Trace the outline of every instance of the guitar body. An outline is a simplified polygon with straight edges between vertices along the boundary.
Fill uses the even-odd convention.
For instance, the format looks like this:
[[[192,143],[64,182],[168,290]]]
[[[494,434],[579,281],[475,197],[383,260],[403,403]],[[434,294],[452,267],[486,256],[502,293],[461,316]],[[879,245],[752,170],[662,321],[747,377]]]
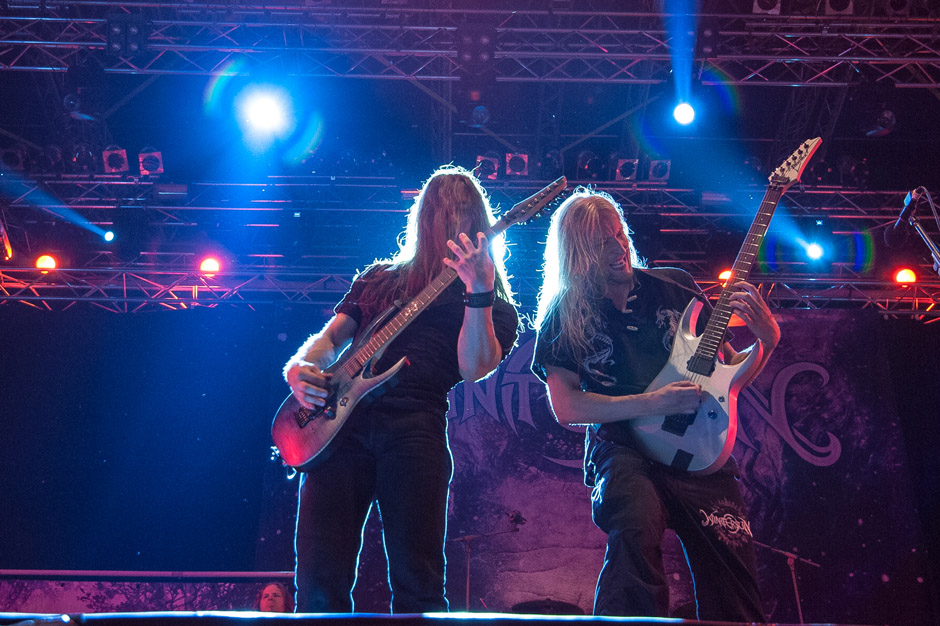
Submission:
[[[703,394],[701,406],[696,414],[645,417],[632,419],[628,421],[640,450],[650,459],[695,474],[707,475],[721,469],[730,455],[735,441],[737,426],[736,403],[739,392],[753,376],[761,361],[764,346],[759,341],[743,361],[732,366],[715,361],[713,372],[707,376],[689,371],[688,364],[698,348],[700,337],[694,335],[697,319],[704,305],[700,300],[693,299],[683,312],[667,364],[645,391],[652,392],[674,382],[690,380],[701,385]]]
[[[325,372],[331,374],[329,393],[324,407],[313,410],[303,407],[292,394],[287,397],[278,409],[272,425],[272,438],[282,459],[290,466],[303,470],[311,469],[328,458],[332,450],[332,443],[356,407],[373,401],[396,383],[399,372],[409,362],[404,357],[380,375],[372,372],[372,364],[381,358],[384,348],[367,361],[352,378],[344,373],[349,369],[347,363],[357,352],[357,347],[345,351]],[[396,311],[396,307],[392,307],[376,319],[362,334],[358,346],[370,341],[374,330],[386,321]]]

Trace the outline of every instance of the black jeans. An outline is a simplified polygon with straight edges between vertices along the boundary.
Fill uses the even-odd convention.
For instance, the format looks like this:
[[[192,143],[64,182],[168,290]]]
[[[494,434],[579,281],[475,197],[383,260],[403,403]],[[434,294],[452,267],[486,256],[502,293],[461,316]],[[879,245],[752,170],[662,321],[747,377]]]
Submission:
[[[453,468],[443,417],[430,414],[415,414],[386,417],[365,410],[352,416],[338,436],[337,447],[326,461],[302,476],[295,538],[297,605],[298,612],[353,612],[352,590],[355,583],[363,528],[373,501],[377,501],[382,522],[392,596],[392,613],[446,611],[444,543],[445,539],[448,491]]]
[[[595,524],[609,535],[604,564],[597,583],[594,612],[598,615],[668,616],[669,595],[661,548],[665,528],[672,528],[681,540],[693,575],[699,619],[733,621],[764,621],[761,598],[756,577],[756,564],[750,528],[736,476],[737,466],[732,459],[719,471],[708,476],[694,476],[648,460],[630,447],[608,442],[598,442],[591,457],[596,469],[596,480],[592,495],[593,517]]]

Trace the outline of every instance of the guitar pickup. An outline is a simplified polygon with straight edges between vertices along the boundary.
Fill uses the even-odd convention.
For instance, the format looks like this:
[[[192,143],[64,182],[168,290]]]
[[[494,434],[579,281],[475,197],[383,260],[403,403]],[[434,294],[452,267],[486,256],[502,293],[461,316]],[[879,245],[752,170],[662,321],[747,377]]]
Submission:
[[[665,416],[662,426],[662,430],[678,436],[684,436],[688,428],[695,420],[697,414],[675,414]]]

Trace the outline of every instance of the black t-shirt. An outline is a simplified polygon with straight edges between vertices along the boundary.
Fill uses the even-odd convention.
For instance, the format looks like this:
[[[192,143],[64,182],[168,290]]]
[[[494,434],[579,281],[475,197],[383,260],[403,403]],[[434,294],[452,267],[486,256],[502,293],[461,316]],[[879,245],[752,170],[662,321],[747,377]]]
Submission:
[[[609,299],[603,298],[596,303],[599,313],[596,326],[587,330],[593,350],[579,361],[557,341],[559,322],[556,316],[550,315],[537,337],[532,366],[533,373],[543,381],[548,377],[544,366],[557,366],[579,375],[581,390],[611,396],[631,395],[643,392],[667,363],[680,318],[685,308],[700,290],[687,272],[672,267],[647,270],[635,269],[635,285],[627,305],[627,312],[620,312]],[[632,433],[623,421],[589,426],[589,436],[595,434],[603,439],[632,446]],[[586,413],[582,423],[592,424],[592,416]],[[699,323],[701,328],[707,313],[703,311]]]
[[[448,409],[447,392],[462,380],[458,365],[457,346],[465,308],[463,301],[464,284],[458,279],[443,292],[394,339],[374,367],[376,372],[383,372],[404,356],[411,362],[399,372],[398,382],[368,407],[386,416],[404,412],[430,412],[443,418]],[[360,306],[359,301],[366,288],[379,288],[371,278],[383,268],[375,267],[358,277],[342,300],[335,308],[335,312],[347,314],[358,323],[360,337],[372,321],[382,315],[383,311],[372,311]],[[518,319],[514,306],[498,297],[492,310],[495,334],[504,357],[511,351],[517,339]],[[358,336],[353,346],[361,344]]]

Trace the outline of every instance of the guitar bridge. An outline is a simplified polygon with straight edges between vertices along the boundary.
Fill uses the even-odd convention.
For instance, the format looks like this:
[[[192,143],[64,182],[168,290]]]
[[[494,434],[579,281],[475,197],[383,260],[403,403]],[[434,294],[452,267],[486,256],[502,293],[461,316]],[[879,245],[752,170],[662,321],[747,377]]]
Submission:
[[[684,436],[688,428],[695,420],[697,414],[675,414],[665,416],[662,426],[662,430],[678,436]]]

